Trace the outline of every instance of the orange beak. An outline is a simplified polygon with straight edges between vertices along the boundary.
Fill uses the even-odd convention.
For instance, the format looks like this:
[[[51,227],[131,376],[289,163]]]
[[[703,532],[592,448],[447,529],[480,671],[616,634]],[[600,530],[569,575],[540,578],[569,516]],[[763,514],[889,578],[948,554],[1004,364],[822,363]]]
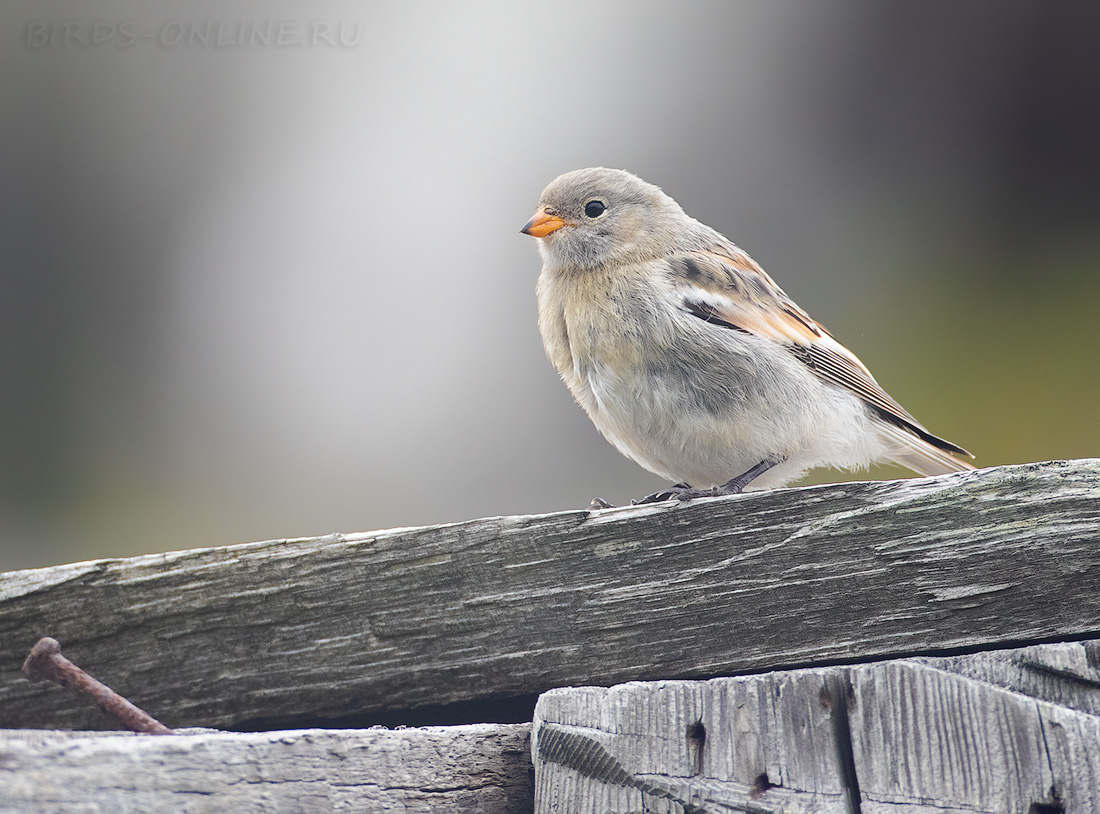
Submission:
[[[555,215],[548,214],[545,209],[540,209],[524,227],[520,232],[537,238],[541,238],[565,226],[566,222],[561,218]]]

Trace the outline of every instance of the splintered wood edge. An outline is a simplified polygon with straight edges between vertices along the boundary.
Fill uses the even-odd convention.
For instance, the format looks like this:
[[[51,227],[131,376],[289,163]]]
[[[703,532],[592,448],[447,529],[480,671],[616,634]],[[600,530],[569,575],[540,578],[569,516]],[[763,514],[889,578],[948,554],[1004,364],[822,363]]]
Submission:
[[[78,709],[55,687],[34,686],[17,675],[18,665],[39,636],[52,635],[78,665],[170,726],[232,726],[249,721],[314,723],[371,712],[531,695],[559,686],[617,683],[629,679],[701,678],[798,665],[880,659],[905,654],[1100,636],[1100,460],[1017,465],[906,481],[844,483],[664,505],[484,519],[439,526],[235,545],[0,574],[0,727],[98,727],[98,712]]]

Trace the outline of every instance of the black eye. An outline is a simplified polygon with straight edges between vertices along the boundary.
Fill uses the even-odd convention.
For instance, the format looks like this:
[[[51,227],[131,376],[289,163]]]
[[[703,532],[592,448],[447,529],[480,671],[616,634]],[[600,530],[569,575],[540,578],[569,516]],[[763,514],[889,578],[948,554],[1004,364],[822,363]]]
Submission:
[[[601,200],[591,200],[585,204],[584,213],[589,218],[596,218],[603,214],[607,207]]]

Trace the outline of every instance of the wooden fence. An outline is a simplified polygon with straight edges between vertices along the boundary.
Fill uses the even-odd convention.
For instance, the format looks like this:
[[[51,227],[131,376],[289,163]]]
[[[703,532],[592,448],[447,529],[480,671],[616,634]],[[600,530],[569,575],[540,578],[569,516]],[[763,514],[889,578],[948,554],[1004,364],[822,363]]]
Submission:
[[[995,468],[928,479],[809,487],[677,504],[486,519],[444,526],[266,542],[0,574],[0,728],[0,800],[0,811],[295,811],[366,810],[538,812],[718,811],[1017,812],[1100,811],[1100,676],[1091,639],[1100,637],[1100,461],[1070,461]],[[246,733],[202,732],[164,737],[40,731],[101,728],[98,711],[78,707],[56,687],[28,682],[17,671],[29,648],[44,634],[59,639],[67,656],[172,727],[266,730]],[[468,724],[405,730],[363,729],[376,722]]]

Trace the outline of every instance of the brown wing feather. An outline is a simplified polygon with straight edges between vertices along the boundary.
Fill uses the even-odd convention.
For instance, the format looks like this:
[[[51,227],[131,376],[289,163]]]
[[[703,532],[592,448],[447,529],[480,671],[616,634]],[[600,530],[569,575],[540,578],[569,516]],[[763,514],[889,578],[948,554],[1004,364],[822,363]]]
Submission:
[[[922,439],[936,447],[955,454],[970,455],[966,450],[931,433],[886,392],[861,366],[857,367],[848,356],[837,353],[834,349],[817,345],[795,351],[822,379],[838,384],[852,391],[873,408],[882,418],[912,432]],[[801,351],[806,351],[806,359],[801,355]]]
[[[706,321],[780,342],[822,379],[845,388],[857,395],[885,420],[908,431],[937,448],[954,454],[971,455],[966,450],[929,432],[880,386],[863,363],[790,299],[756,263],[733,244],[706,251],[687,252],[669,259],[674,281],[683,289],[685,309]]]
[[[810,343],[824,333],[823,329],[790,299],[750,257],[734,247],[734,251],[719,253],[712,251],[687,252],[669,259],[674,276],[694,287],[723,299],[722,305],[737,326],[754,334],[782,342]]]

